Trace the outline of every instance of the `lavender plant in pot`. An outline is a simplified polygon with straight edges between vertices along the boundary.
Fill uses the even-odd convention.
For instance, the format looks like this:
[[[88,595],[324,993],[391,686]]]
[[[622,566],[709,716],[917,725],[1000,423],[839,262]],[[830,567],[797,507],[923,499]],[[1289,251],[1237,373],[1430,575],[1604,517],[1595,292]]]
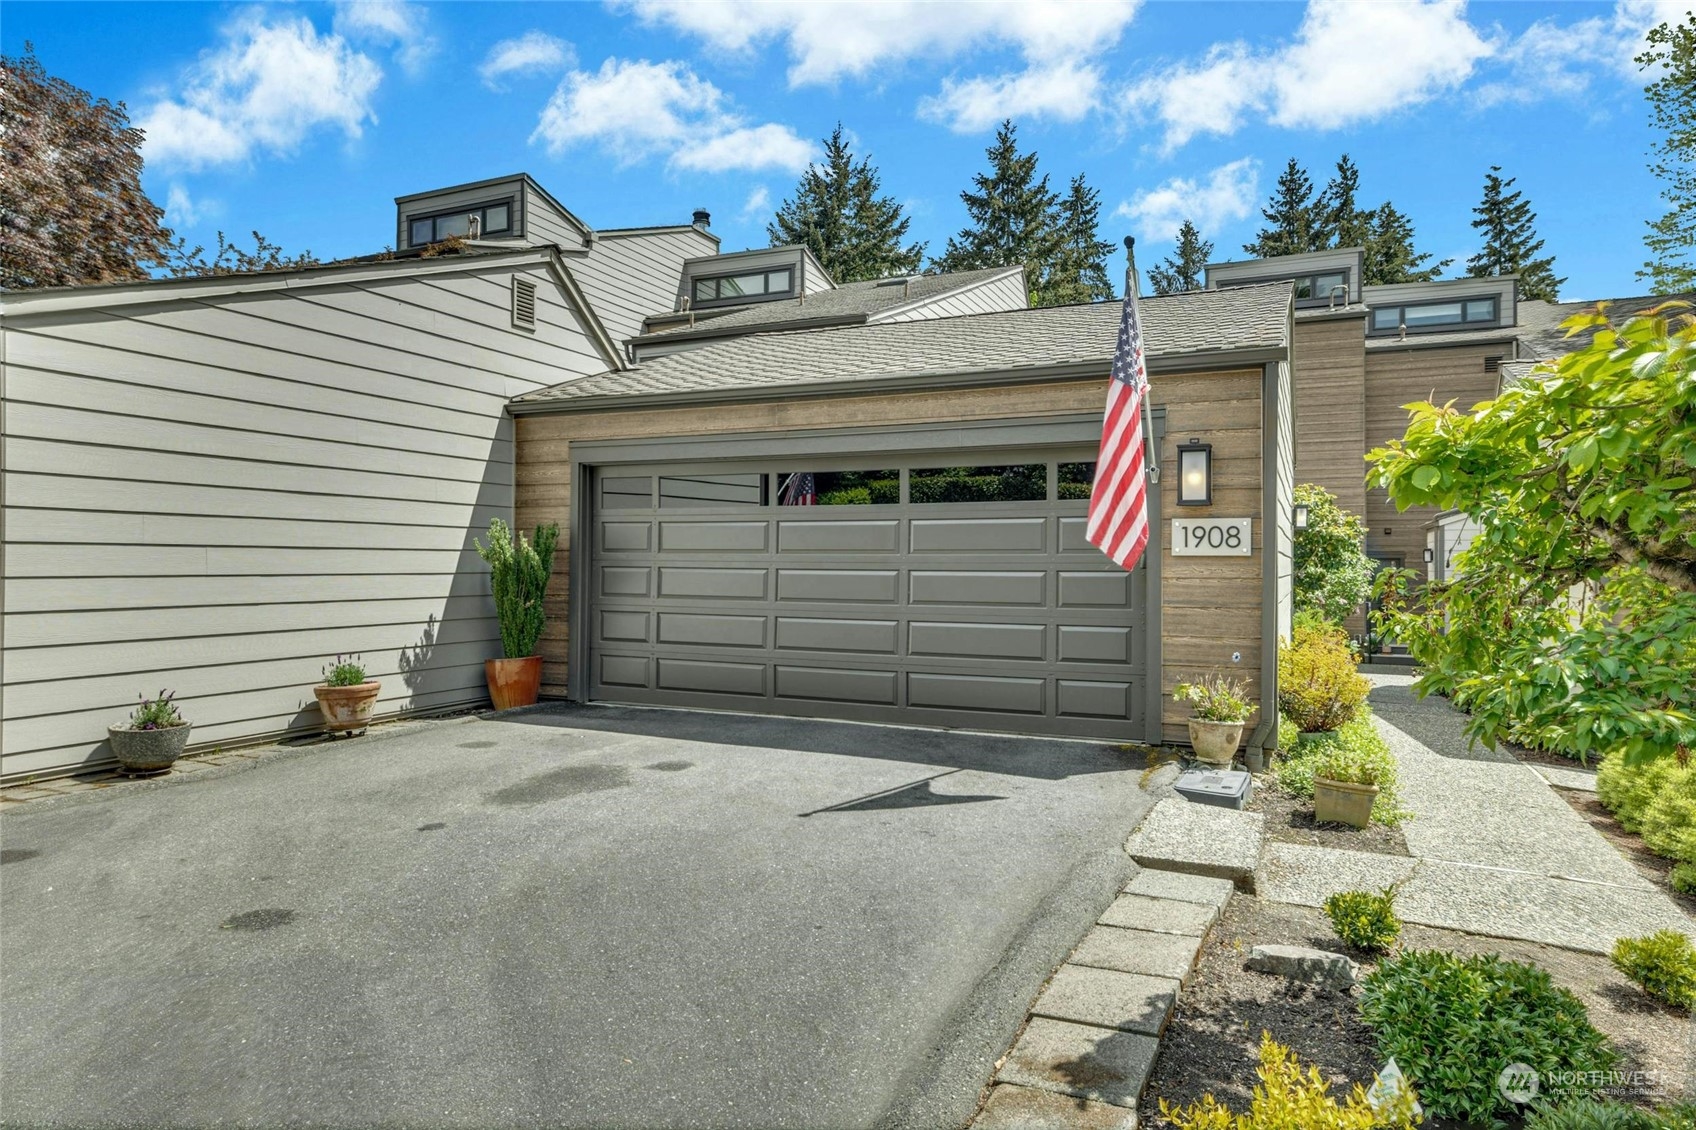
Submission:
[[[369,679],[358,655],[344,657],[338,654],[333,663],[323,667],[325,682],[313,688],[324,719],[326,733],[333,735],[338,733],[361,734],[368,728],[381,688],[381,681]]]
[[[1174,692],[1174,701],[1190,703],[1193,713],[1188,722],[1190,741],[1198,760],[1211,765],[1230,766],[1240,743],[1244,726],[1253,709],[1246,682],[1217,675],[1204,678],[1195,683],[1178,684]]]
[[[149,699],[144,696],[127,721],[109,726],[109,744],[124,773],[131,776],[149,776],[167,772],[185,748],[192,725],[182,718],[173,701],[174,692],[162,689],[156,698]]]
[[[502,710],[536,703],[540,693],[542,657],[536,652],[545,622],[544,599],[560,527],[552,523],[536,527],[533,543],[498,518],[491,521],[487,545],[474,540],[477,551],[490,566],[492,590],[505,658],[485,661],[486,680],[494,709]]]

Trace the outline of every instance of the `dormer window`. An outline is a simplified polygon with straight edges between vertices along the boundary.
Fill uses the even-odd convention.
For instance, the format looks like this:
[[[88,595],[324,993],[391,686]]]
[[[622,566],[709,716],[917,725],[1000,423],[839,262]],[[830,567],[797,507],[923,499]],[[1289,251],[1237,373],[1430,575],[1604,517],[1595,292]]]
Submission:
[[[1294,285],[1294,301],[1303,306],[1331,304],[1335,292],[1337,302],[1347,305],[1349,290],[1349,272],[1345,269],[1296,276],[1274,275],[1222,280],[1218,284],[1221,289],[1280,281],[1288,281]]]
[[[408,243],[410,247],[419,247],[454,237],[465,238],[470,237],[473,216],[480,221],[479,238],[486,238],[513,234],[513,207],[510,199],[424,216],[408,217]]]
[[[791,294],[793,290],[793,270],[789,268],[776,269],[721,276],[697,277],[692,280],[691,295],[695,304],[781,297]]]
[[[1483,328],[1498,325],[1500,320],[1498,298],[1491,296],[1447,301],[1415,303],[1373,307],[1371,317],[1371,331],[1375,334],[1399,333],[1404,325],[1409,333],[1461,327]]]

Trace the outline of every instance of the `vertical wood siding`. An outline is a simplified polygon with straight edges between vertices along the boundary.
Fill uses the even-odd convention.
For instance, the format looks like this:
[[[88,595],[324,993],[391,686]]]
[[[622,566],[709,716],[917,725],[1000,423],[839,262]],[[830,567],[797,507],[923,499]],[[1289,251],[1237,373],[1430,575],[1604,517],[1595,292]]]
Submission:
[[[1295,356],[1294,393],[1300,429],[1295,444],[1295,481],[1316,484],[1336,495],[1343,508],[1364,518],[1366,514],[1363,455],[1370,445],[1366,442],[1366,367],[1364,345],[1364,317],[1341,320],[1296,319],[1294,325]]]
[[[1164,726],[1168,740],[1187,741],[1187,708],[1170,702],[1170,690],[1180,681],[1217,670],[1245,678],[1259,696],[1263,586],[1261,456],[1261,370],[1156,376],[1151,402],[1167,406],[1167,431],[1161,465],[1175,468],[1177,443],[1194,434],[1215,444],[1215,506],[1176,510],[1175,473],[1162,476],[1163,522],[1175,515],[1255,518],[1255,553],[1249,558],[1172,557],[1161,529],[1162,579]],[[1100,410],[1105,392],[1102,379],[967,390],[772,401],[736,405],[523,416],[517,420],[517,520],[525,529],[548,520],[570,529],[571,442],[840,427],[845,419],[870,427],[894,424],[1032,417]],[[543,642],[545,695],[567,695],[568,615],[572,554],[562,542],[547,600],[549,619]]]
[[[138,695],[172,687],[201,747],[318,726],[312,687],[331,656],[357,652],[383,685],[380,714],[433,710],[485,700],[482,661],[500,653],[484,568],[470,543],[492,517],[512,514],[512,425],[504,410],[512,395],[605,367],[550,274],[539,265],[468,266],[465,271],[197,298],[60,313],[8,314],[5,325],[4,731],[0,769],[6,776],[69,770],[106,759],[105,726],[123,719]],[[538,285],[538,326],[532,334],[510,327],[510,279],[521,270]]]

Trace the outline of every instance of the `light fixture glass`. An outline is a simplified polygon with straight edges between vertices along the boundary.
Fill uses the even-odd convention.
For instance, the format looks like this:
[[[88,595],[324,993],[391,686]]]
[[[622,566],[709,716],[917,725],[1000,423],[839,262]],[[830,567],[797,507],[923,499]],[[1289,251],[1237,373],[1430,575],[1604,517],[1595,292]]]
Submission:
[[[1427,564],[1434,562],[1435,558],[1435,553],[1433,549],[1428,547],[1423,550],[1423,559]]]
[[[1178,491],[1178,504],[1182,506],[1199,506],[1211,504],[1211,445],[1192,438],[1189,443],[1178,445],[1179,476]]]
[[[1299,530],[1305,530],[1309,527],[1310,509],[1309,504],[1296,504],[1293,511],[1294,529]]]

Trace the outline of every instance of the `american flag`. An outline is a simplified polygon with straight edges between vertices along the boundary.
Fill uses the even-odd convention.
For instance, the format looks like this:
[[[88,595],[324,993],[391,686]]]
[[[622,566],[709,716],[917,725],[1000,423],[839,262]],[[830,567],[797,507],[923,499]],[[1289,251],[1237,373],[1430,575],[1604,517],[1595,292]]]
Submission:
[[[1137,308],[1135,264],[1129,270],[1116,351],[1110,375],[1102,435],[1090,499],[1086,538],[1127,572],[1135,567],[1149,539],[1142,410],[1148,379]]]
[[[796,472],[790,474],[781,486],[779,494],[779,506],[811,506],[817,504],[817,493],[814,473],[809,472]]]

